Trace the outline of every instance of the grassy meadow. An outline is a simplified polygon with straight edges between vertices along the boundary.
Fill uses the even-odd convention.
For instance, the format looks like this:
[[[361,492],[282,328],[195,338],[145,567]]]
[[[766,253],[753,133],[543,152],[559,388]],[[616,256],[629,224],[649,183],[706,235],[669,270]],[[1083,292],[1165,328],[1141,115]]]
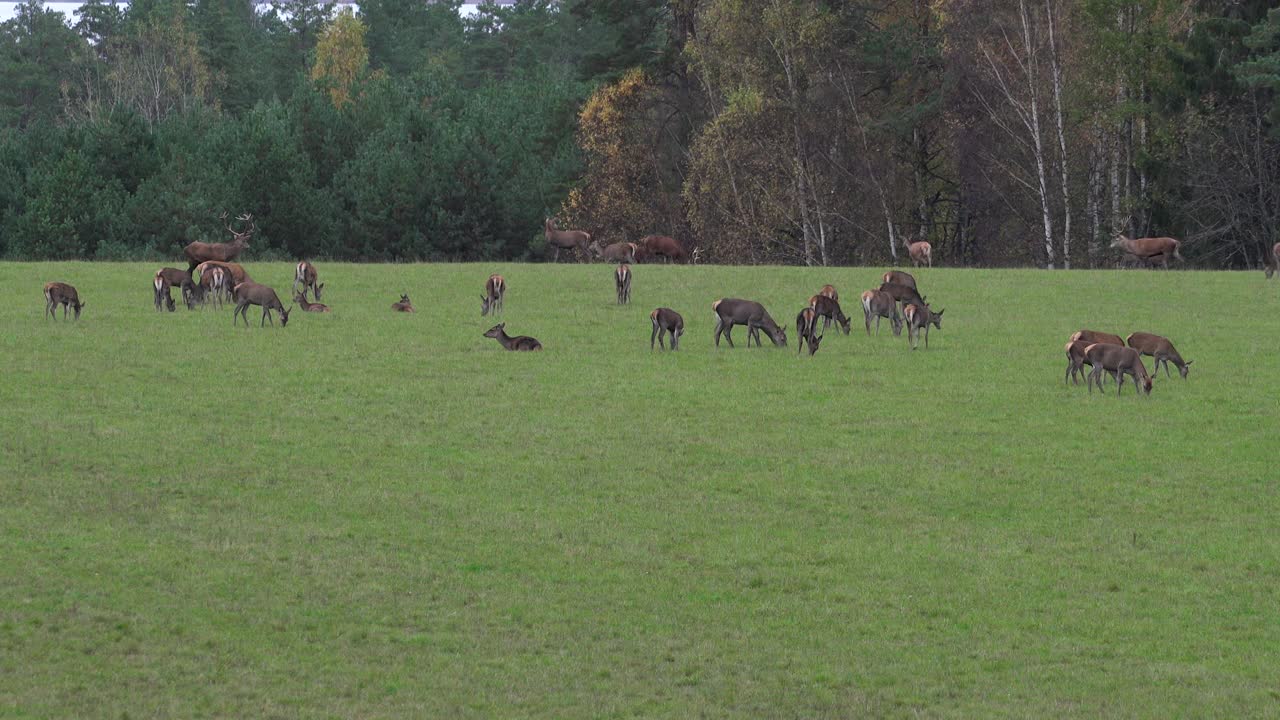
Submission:
[[[635,267],[632,306],[615,306],[610,265],[318,265],[332,315],[295,314],[287,328],[232,328],[230,310],[153,312],[150,264],[0,264],[0,716],[11,717],[1136,717],[1280,716],[1280,534],[1276,533],[1280,463],[1280,284],[1257,273],[922,270],[915,275],[944,323],[916,353],[884,323],[878,337],[866,338],[857,297],[885,268]],[[1149,399],[1063,386],[1064,342],[1079,328],[1164,333],[1193,364],[1189,380],[1160,376]],[[711,301],[723,296],[759,299],[788,331],[790,348],[746,349],[745,327],[733,331],[737,349],[713,348]],[[796,357],[794,316],[811,294],[830,281],[855,319],[850,337],[829,331],[817,356]],[[481,334],[494,323],[478,313],[484,279],[494,270],[507,276],[506,329],[540,339],[544,353],[508,353]],[[649,352],[649,311],[662,304],[682,312],[687,328],[680,353]],[[78,323],[42,319],[42,283],[72,282],[87,304]],[[254,279],[287,291],[293,266],[247,262]],[[411,295],[417,314],[390,312],[401,291]]]

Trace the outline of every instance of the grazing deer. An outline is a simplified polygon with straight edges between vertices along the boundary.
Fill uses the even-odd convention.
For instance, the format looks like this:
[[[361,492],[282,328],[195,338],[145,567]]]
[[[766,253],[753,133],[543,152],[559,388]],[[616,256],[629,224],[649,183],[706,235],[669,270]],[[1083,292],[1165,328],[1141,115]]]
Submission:
[[[850,333],[851,320],[843,314],[838,302],[822,294],[813,296],[809,300],[809,306],[816,311],[817,316],[823,317],[823,329],[824,333],[829,327],[832,321],[836,322],[845,335]]]
[[[894,336],[900,336],[903,323],[897,311],[897,305],[894,299],[889,293],[877,290],[867,290],[862,293],[861,298],[867,335],[871,336],[871,319],[874,315],[876,322],[876,336],[878,332],[881,318],[890,318]]]
[[[202,306],[206,303],[205,291],[203,287],[198,283],[192,280],[184,280],[181,286],[181,292],[183,299],[189,310],[193,310],[198,306]]]
[[[798,347],[797,354],[799,355],[807,345],[811,356],[817,352],[819,344],[823,336],[816,335],[816,323],[818,314],[811,305],[802,309],[796,317],[796,325],[798,338]]]
[[[234,239],[232,243],[215,243],[193,242],[184,247],[184,254],[189,262],[188,273],[194,271],[197,266],[206,261],[228,262],[235,259],[249,244],[249,239],[256,230],[256,223],[253,222],[251,214],[246,213],[236,219],[242,222],[250,223],[250,227],[243,231],[235,231],[228,222],[225,227],[232,235]],[[225,212],[219,217],[225,222],[227,216]]]
[[[56,306],[62,305],[65,320],[67,316],[69,307],[74,309],[74,319],[78,320],[85,304],[79,300],[77,290],[71,285],[60,282],[49,282],[44,285],[43,294],[46,302],[45,307],[45,316],[56,318]]]
[[[525,336],[510,337],[505,332],[505,321],[495,326],[484,333],[484,337],[492,338],[498,341],[507,351],[539,351],[543,349],[541,343],[533,337]]]
[[[1117,335],[1084,329],[1076,332],[1071,335],[1069,341],[1083,341],[1092,344],[1099,343],[1123,346],[1125,345],[1124,341]]]
[[[241,266],[231,263],[224,263],[213,261],[206,261],[198,266],[195,271],[195,275],[199,278],[197,282],[208,290],[215,291],[214,300],[218,302],[232,302],[232,290],[237,285],[251,280]]]
[[[589,259],[590,255],[589,247],[591,240],[591,235],[583,231],[573,230],[559,230],[555,218],[547,218],[544,223],[544,236],[549,246],[555,248],[555,256],[553,262],[558,262],[559,253],[563,249],[576,249]]]
[[[906,286],[918,292],[918,287],[915,279],[911,274],[901,271],[888,271],[882,276],[882,283],[893,283]]]
[[[929,324],[941,330],[941,320],[944,310],[940,310],[935,313],[926,305],[908,304],[904,310],[904,314],[908,332],[909,340],[912,350],[917,349],[920,329],[924,328],[925,343],[927,349],[928,347]]]
[[[638,247],[636,243],[624,242],[613,243],[602,249],[597,241],[593,241],[589,248],[596,256],[608,262],[627,263],[633,264],[637,262],[636,254]]]
[[[1181,377],[1185,380],[1189,372],[1189,366],[1193,361],[1184,361],[1172,344],[1167,338],[1149,333],[1138,332],[1130,335],[1126,340],[1129,347],[1138,351],[1140,355],[1152,356],[1156,360],[1151,374],[1157,375],[1162,363],[1166,371],[1166,377],[1172,377],[1168,367],[1170,361],[1179,369]]]
[[[905,305],[912,304],[923,306],[926,304],[926,298],[919,295],[916,289],[908,286],[884,281],[878,289],[880,292],[884,292],[888,294],[905,309]]]
[[[318,303],[310,303],[307,299],[305,286],[302,291],[294,294],[294,299],[298,306],[305,312],[328,313],[332,310],[326,305]]]
[[[165,304],[171,312],[174,311],[174,304],[170,292],[170,288],[175,286],[182,288],[184,283],[190,281],[191,277],[190,273],[179,269],[166,267],[156,271],[153,281],[156,297],[155,296],[156,309],[159,310],[161,303]]]
[[[665,349],[663,345],[663,336],[669,332],[671,338],[670,345],[671,350],[677,350],[679,339],[684,331],[684,324],[682,316],[670,308],[661,307],[654,310],[650,316],[653,329],[651,335],[651,350],[653,349],[655,337],[660,348]]]
[[[1093,368],[1087,382],[1091,393],[1095,382],[1100,391],[1104,392],[1101,376],[1104,371],[1112,373],[1117,381],[1117,396],[1121,393],[1125,374],[1133,376],[1136,392],[1143,391],[1149,396],[1152,388],[1152,379],[1148,374],[1138,352],[1131,348],[1104,343],[1095,343],[1088,346],[1085,351],[1085,361]]]
[[[233,294],[236,300],[237,304],[233,314],[233,327],[236,323],[236,315],[243,316],[248,328],[247,311],[248,305],[257,305],[263,307],[263,313],[260,328],[269,320],[275,325],[270,313],[274,309],[280,313],[283,328],[287,325],[292,306],[288,309],[284,308],[275,291],[270,287],[252,282],[247,282],[235,286]]]
[[[176,306],[170,291],[170,286],[163,277],[156,275],[153,280],[153,300],[155,309],[158,313],[164,309],[174,313]]]
[[[197,268],[197,274],[202,268],[215,266],[220,267],[230,275],[230,283],[233,290],[236,285],[252,280],[241,265],[231,262],[207,261]]]
[[[718,300],[712,303],[712,308],[718,318],[715,333],[715,344],[718,348],[721,335],[728,341],[730,348],[735,347],[730,335],[733,325],[741,324],[748,326],[748,348],[754,336],[757,346],[762,346],[758,331],[763,328],[775,346],[781,347],[787,344],[785,330],[775,322],[760,303],[746,300],[728,298]]]
[[[835,287],[830,284],[826,284],[821,289],[817,295],[825,297],[838,302],[838,293]]]
[[[1074,341],[1067,342],[1064,348],[1068,361],[1066,372],[1064,376],[1064,385],[1069,377],[1073,384],[1078,385],[1078,375],[1087,377],[1082,365],[1089,364],[1092,371],[1092,365],[1087,358],[1085,352],[1093,343],[1085,341]]]
[[[317,301],[321,300],[324,283],[317,284],[318,277],[318,273],[314,265],[307,261],[300,261],[295,268],[295,277],[291,292],[296,293],[298,284],[301,283],[303,287],[304,296],[308,287]]]
[[[907,251],[915,267],[923,265],[931,266],[931,244],[925,241],[909,242],[906,238],[902,238],[902,244]]]
[[[485,293],[482,297],[482,317],[491,313],[496,315],[503,307],[506,287],[504,278],[498,274],[491,274],[486,282]]]
[[[396,312],[402,312],[413,313],[415,310],[408,295],[402,293],[400,301],[391,305],[391,309]]]
[[[688,259],[688,254],[680,243],[672,237],[656,235],[650,235],[642,238],[641,243],[649,254],[663,257],[665,262],[682,262]]]
[[[615,280],[617,300],[617,304],[625,304],[629,303],[631,283],[632,277],[630,265],[623,263],[615,271]]]
[[[1120,249],[1137,258],[1149,261],[1153,263],[1157,260],[1162,260],[1164,269],[1168,269],[1168,262],[1170,257],[1183,261],[1179,251],[1181,241],[1168,237],[1158,237],[1131,239],[1122,234],[1117,234],[1111,244],[1111,248]]]

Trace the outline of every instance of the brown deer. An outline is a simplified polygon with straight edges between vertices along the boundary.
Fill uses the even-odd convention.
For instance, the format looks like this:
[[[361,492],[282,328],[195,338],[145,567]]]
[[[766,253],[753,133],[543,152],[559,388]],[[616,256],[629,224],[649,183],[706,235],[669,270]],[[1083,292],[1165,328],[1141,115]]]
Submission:
[[[277,310],[281,316],[282,327],[286,327],[292,307],[285,309],[274,290],[267,286],[255,283],[251,281],[235,286],[233,294],[238,304],[233,312],[233,327],[236,323],[236,315],[244,317],[248,328],[247,309],[250,305],[262,306],[263,312],[260,328],[269,320],[275,325],[271,315],[271,310]]]
[[[1280,243],[1276,243],[1271,250],[1271,256],[1265,261],[1265,275],[1268,280],[1272,278],[1280,264]]]
[[[1130,335],[1126,340],[1129,347],[1138,351],[1140,355],[1152,356],[1156,360],[1151,374],[1157,375],[1162,363],[1166,371],[1166,377],[1172,377],[1168,367],[1170,361],[1179,369],[1181,377],[1185,380],[1189,372],[1189,366],[1193,361],[1184,361],[1172,344],[1167,338],[1149,333],[1138,332]]]
[[[847,336],[850,332],[851,320],[844,315],[838,302],[824,295],[814,295],[809,300],[809,306],[816,311],[817,316],[822,317],[824,335],[833,320],[844,333]]]
[[[944,310],[934,312],[926,305],[908,304],[904,310],[904,315],[908,331],[909,340],[912,350],[917,349],[920,329],[923,328],[926,348],[928,348],[929,325],[931,324],[941,331],[941,320]]]
[[[485,293],[482,297],[482,316],[490,314],[496,314],[503,309],[506,286],[504,278],[498,274],[491,274],[486,282]]]
[[[1083,369],[1083,365],[1089,364],[1092,371],[1092,365],[1087,358],[1085,352],[1093,343],[1085,341],[1069,341],[1064,348],[1068,361],[1066,372],[1064,376],[1064,385],[1069,377],[1073,384],[1078,385],[1078,375],[1087,377]]]
[[[415,311],[408,295],[402,293],[400,301],[391,305],[391,309],[396,312],[401,312],[414,313]]]
[[[632,277],[630,265],[623,263],[615,271],[615,280],[617,300],[617,304],[625,304],[629,303],[631,283]]]
[[[818,315],[811,305],[802,309],[796,317],[796,324],[798,339],[798,346],[797,355],[801,353],[807,345],[810,356],[815,355],[823,336],[816,335],[816,323]]]
[[[1183,261],[1179,253],[1180,241],[1169,237],[1156,237],[1131,239],[1122,234],[1117,234],[1111,244],[1111,248],[1120,249],[1134,257],[1152,262],[1159,260],[1163,262],[1163,267],[1168,270],[1168,262],[1170,257]]]
[[[188,273],[193,272],[198,265],[207,261],[228,262],[235,259],[249,244],[249,239],[256,230],[256,225],[253,221],[251,214],[246,213],[236,219],[251,224],[248,229],[238,232],[231,227],[230,223],[226,223],[226,228],[233,236],[233,243],[217,243],[193,242],[184,247],[184,254],[189,262]],[[227,216],[225,212],[219,217],[225,222]]]
[[[230,282],[227,271],[220,266],[203,263],[197,267],[196,277],[191,288],[192,292],[188,301],[189,309],[198,304],[202,307],[211,302],[216,306],[221,303],[229,285],[234,289],[234,284]],[[188,296],[185,287],[184,297]]]
[[[541,343],[533,337],[525,336],[512,337],[505,334],[505,321],[495,326],[484,333],[484,337],[492,338],[498,341],[507,351],[539,351],[543,349]]]
[[[553,262],[558,262],[559,253],[563,249],[577,249],[582,256],[590,257],[589,246],[591,242],[591,236],[587,232],[576,230],[559,230],[555,218],[546,218],[544,225],[544,236],[549,246],[555,248],[555,256]]]
[[[175,308],[169,288],[176,287],[183,288],[184,283],[191,281],[191,274],[179,269],[166,267],[156,271],[153,280],[153,287],[155,291],[155,297],[156,309],[159,310],[162,302],[172,312]],[[186,298],[184,293],[184,302]]]
[[[1152,387],[1152,379],[1148,374],[1138,352],[1131,348],[1104,343],[1095,343],[1088,346],[1085,351],[1085,361],[1093,368],[1087,382],[1091,393],[1095,382],[1101,392],[1105,392],[1102,385],[1101,375],[1105,371],[1113,374],[1117,381],[1117,396],[1121,393],[1125,374],[1133,376],[1136,390],[1150,394]]]
[[[821,289],[818,294],[820,296],[826,297],[834,301],[838,302],[838,293],[835,287],[830,284],[826,284]]]
[[[68,284],[60,282],[49,282],[44,285],[43,294],[46,302],[45,307],[45,316],[56,318],[56,306],[62,305],[65,320],[67,316],[69,307],[74,309],[74,319],[78,320],[85,304],[79,300],[76,288]]]
[[[314,265],[307,261],[300,261],[295,268],[295,278],[290,291],[296,293],[298,284],[302,283],[304,296],[309,287],[317,302],[321,299],[324,283],[317,284],[318,277],[318,273]]]
[[[904,247],[907,251],[915,267],[923,265],[931,266],[931,244],[925,241],[910,242],[904,237],[902,241]]]
[[[918,287],[915,279],[911,274],[901,271],[888,271],[882,276],[882,283],[893,283],[906,286],[918,292]]]
[[[641,242],[648,254],[663,257],[665,262],[683,262],[688,259],[688,255],[681,243],[669,236],[650,235],[643,238]]]
[[[327,305],[317,303],[310,303],[307,299],[305,286],[302,291],[294,294],[294,299],[300,309],[306,312],[327,313],[332,311]]]
[[[881,318],[890,318],[894,336],[900,336],[903,323],[897,311],[897,305],[893,297],[886,292],[875,290],[867,290],[862,293],[861,300],[863,309],[867,335],[871,336],[871,319],[874,315],[876,322],[876,335],[878,336],[879,327]]]
[[[761,344],[759,330],[763,328],[775,346],[782,347],[787,345],[785,330],[775,322],[760,303],[746,300],[727,298],[712,302],[712,308],[718,317],[715,333],[715,344],[718,348],[721,335],[728,341],[730,348],[735,347],[730,334],[733,326],[739,324],[746,325],[748,329],[747,348],[754,337],[758,348]]]
[[[155,310],[159,312],[166,309],[170,312],[175,312],[176,306],[170,291],[171,286],[168,283],[161,275],[157,274],[153,279],[153,299]]]
[[[638,247],[636,243],[622,242],[610,244],[602,249],[597,241],[593,241],[589,248],[596,256],[608,262],[626,263],[635,264],[637,260],[636,254]]]
[[[884,281],[878,289],[880,292],[884,292],[888,294],[905,309],[906,304],[915,304],[919,306],[924,306],[927,299],[919,295],[916,289],[908,286]]]
[[[181,286],[181,291],[182,297],[189,310],[193,310],[198,306],[202,306],[206,303],[205,291],[203,287],[198,283],[192,280],[184,280]]]
[[[196,267],[195,276],[199,278],[196,282],[207,289],[215,291],[214,299],[219,302],[224,301],[229,302],[233,301],[232,292],[235,286],[247,282],[253,282],[239,264],[207,261]]]
[[[1092,344],[1099,343],[1125,346],[1123,339],[1116,335],[1084,329],[1076,332],[1071,335],[1069,341],[1083,341]]]
[[[207,261],[201,264],[201,267],[206,266],[210,267],[217,266],[230,273],[232,289],[236,285],[252,280],[244,269],[240,264],[231,262]],[[201,268],[197,267],[197,274]]]
[[[669,332],[671,338],[670,345],[671,350],[677,350],[679,339],[684,331],[684,324],[682,316],[670,308],[660,307],[651,312],[650,316],[653,329],[651,335],[651,350],[653,349],[655,337],[660,348],[666,349],[663,345],[663,336]]]

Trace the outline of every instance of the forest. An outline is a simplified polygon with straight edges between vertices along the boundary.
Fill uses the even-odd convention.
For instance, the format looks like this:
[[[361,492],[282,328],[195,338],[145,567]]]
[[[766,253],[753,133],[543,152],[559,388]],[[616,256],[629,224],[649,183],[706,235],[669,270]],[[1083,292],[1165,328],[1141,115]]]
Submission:
[[[355,11],[315,0],[280,0],[266,7],[241,0],[136,0],[126,5],[91,0],[72,18],[28,0],[0,28],[0,257],[17,260],[173,258],[188,241],[225,239],[222,214],[252,213],[259,229],[250,252],[257,259],[312,258],[380,262],[544,259],[543,219],[552,216],[607,243],[669,234],[713,263],[839,265],[903,262],[904,242],[928,240],[936,262],[956,266],[1114,267],[1125,262],[1109,245],[1115,235],[1176,237],[1189,267],[1258,268],[1280,237],[1280,11],[1259,0],[952,0],[530,0],[464,13],[458,0],[364,0]]]

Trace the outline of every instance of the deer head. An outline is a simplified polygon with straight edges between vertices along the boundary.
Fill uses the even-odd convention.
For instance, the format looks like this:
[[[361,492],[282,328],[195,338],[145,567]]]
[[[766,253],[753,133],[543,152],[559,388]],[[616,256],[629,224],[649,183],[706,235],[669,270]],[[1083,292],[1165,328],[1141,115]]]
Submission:
[[[292,310],[294,306],[292,304],[289,309],[283,309],[283,306],[280,310],[281,322],[281,326],[283,327],[287,326],[289,315]]]
[[[505,322],[503,322],[491,328],[483,334],[484,337],[496,339],[500,337],[504,334]]]
[[[490,300],[488,296],[482,295],[482,316],[487,315],[490,309]]]

